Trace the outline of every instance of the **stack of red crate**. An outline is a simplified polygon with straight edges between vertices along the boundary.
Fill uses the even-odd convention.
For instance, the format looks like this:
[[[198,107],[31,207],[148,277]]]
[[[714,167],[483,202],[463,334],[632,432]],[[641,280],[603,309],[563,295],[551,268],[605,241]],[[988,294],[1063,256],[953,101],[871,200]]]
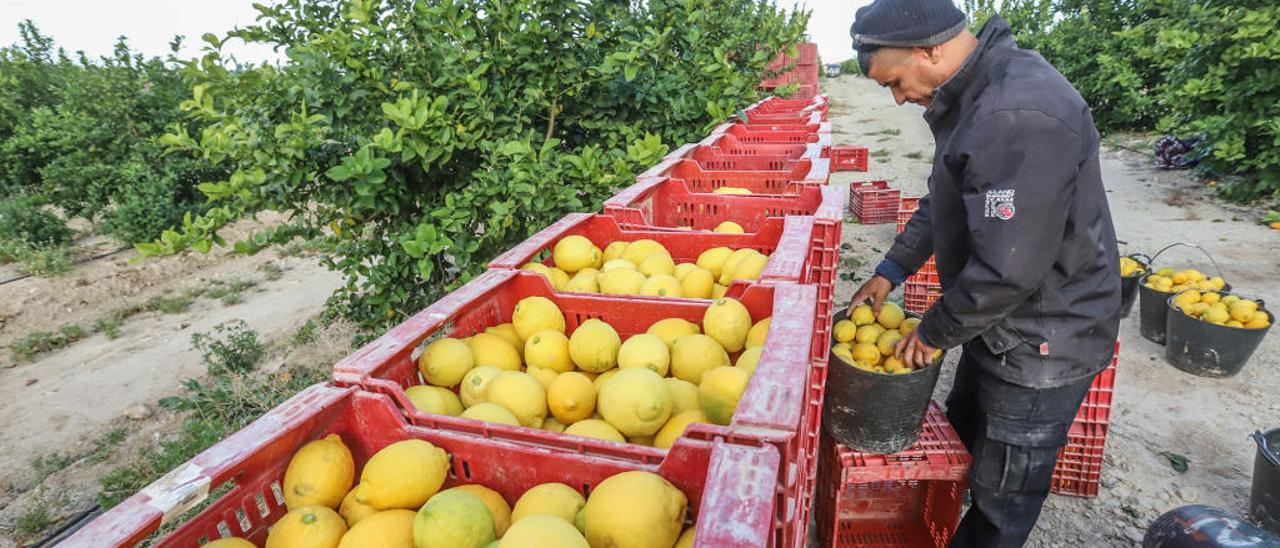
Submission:
[[[1094,380],[1068,433],[1068,444],[1060,451],[1054,471],[1051,488],[1054,493],[1073,496],[1092,497],[1098,495],[1106,440],[1108,432],[1110,412],[1120,345],[1117,340],[1111,363]]]
[[[904,297],[904,309],[920,314],[926,312],[937,300],[942,294],[942,289],[938,275],[935,258],[931,256],[917,272],[909,277],[903,285]],[[901,233],[918,207],[920,198],[902,198],[897,211],[897,232]]]
[[[820,67],[818,65],[817,47],[815,43],[807,42],[796,45],[796,56],[788,55],[785,51],[777,56],[770,64],[767,71],[774,76],[767,77],[760,85],[760,89],[771,90],[793,83],[797,84],[797,89],[791,99],[806,99],[818,95]]]
[[[851,182],[849,190],[849,205],[848,210],[851,215],[858,219],[860,224],[881,224],[895,222],[900,202],[900,190],[891,188],[887,181],[868,181],[864,182]]]

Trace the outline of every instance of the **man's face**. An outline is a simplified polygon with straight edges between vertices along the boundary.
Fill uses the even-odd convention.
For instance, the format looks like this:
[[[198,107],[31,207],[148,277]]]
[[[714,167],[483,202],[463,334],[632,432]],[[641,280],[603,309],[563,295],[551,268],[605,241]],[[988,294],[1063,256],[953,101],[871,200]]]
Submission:
[[[934,89],[947,79],[941,74],[938,60],[940,56],[935,48],[882,48],[872,54],[868,76],[884,87],[889,88],[898,105],[909,102],[928,108]]]

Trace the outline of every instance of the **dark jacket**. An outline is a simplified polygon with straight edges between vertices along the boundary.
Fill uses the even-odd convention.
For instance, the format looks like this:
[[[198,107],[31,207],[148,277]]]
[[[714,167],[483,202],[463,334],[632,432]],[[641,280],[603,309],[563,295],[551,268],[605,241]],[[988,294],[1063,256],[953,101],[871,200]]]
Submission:
[[[924,116],[934,134],[936,149],[928,194],[885,258],[906,272],[915,272],[934,253],[944,294],[926,314],[918,329],[925,343],[947,349],[979,338],[1001,361],[986,366],[999,378],[1021,386],[1053,387],[1084,379],[1103,369],[1111,358],[1118,332],[1120,299],[1119,261],[1114,230],[1100,171],[1098,136],[1087,104],[1069,82],[1037,53],[1017,48],[1006,22],[994,15],[978,34],[979,45],[954,76],[938,88]]]

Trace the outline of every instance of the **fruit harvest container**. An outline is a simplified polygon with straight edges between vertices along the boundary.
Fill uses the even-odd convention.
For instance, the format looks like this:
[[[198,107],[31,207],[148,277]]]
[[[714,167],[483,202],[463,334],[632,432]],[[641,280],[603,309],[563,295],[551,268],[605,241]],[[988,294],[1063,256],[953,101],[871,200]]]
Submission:
[[[409,424],[387,396],[355,389],[316,385],[306,389],[241,430],[222,440],[85,526],[61,545],[75,547],[134,546],[165,525],[176,525],[176,529],[158,538],[153,546],[193,547],[227,536],[239,536],[262,546],[269,526],[285,514],[282,491],[283,475],[292,455],[307,442],[337,433],[350,449],[359,468],[380,448],[404,439],[424,439],[452,455],[445,487],[478,483],[497,491],[511,504],[524,492],[540,483],[561,482],[587,494],[594,485],[615,474],[640,469],[665,477],[689,497],[689,524],[701,514],[715,519],[697,520],[696,545],[708,548],[724,546],[765,547],[778,527],[772,514],[774,481],[779,462],[774,447],[733,445],[718,441],[680,439],[663,459],[641,464],[587,454],[555,452],[454,431]],[[228,489],[192,516],[186,513],[221,489]]]
[[[785,127],[789,126],[794,127],[815,126],[828,120],[826,112],[813,110],[793,112],[744,112],[745,118],[744,122],[753,125],[765,125]]]
[[[825,146],[831,146],[831,135],[830,122],[822,124],[817,131],[784,129],[774,131],[749,129],[749,126],[738,123],[727,123],[717,127],[712,133],[721,133],[734,136],[742,143],[751,144],[786,144],[813,143]]]
[[[887,181],[850,182],[849,193],[849,213],[859,219],[860,224],[882,224],[896,221],[900,200],[901,191],[890,187]]]
[[[886,455],[857,452],[834,443],[829,436],[823,436],[819,466],[816,522],[822,546],[895,548],[946,547],[959,521],[971,458],[939,407],[931,402],[920,438],[916,445],[902,452]]]
[[[902,233],[913,214],[918,210],[920,198],[914,197],[908,197],[902,198],[897,208],[896,217],[897,226],[896,227],[896,233]]]
[[[724,156],[751,156],[782,157],[788,159],[815,158],[823,157],[824,147],[816,143],[755,143],[743,142],[736,136],[726,133],[714,133],[699,142],[695,150],[701,154],[694,156],[685,156],[702,161],[712,160]]]
[[[782,144],[744,145],[729,153],[716,146],[699,144],[688,144],[667,155],[664,159],[685,159],[695,161],[704,169],[714,171],[781,171],[793,169],[798,162],[808,159],[822,158],[823,148],[816,144],[808,144],[786,145]],[[755,148],[768,153],[754,153]],[[784,149],[791,149],[790,153]]]
[[[722,222],[731,221],[738,223],[748,233],[758,232],[766,223],[780,223],[784,216],[814,216],[815,223],[840,225],[843,221],[842,205],[847,198],[847,191],[841,186],[811,186],[802,188],[796,195],[732,195],[693,192],[684,180],[669,178],[645,178],[603,202],[604,214],[614,217],[624,229],[637,229],[644,228],[668,230],[690,227],[694,230],[712,230]],[[831,242],[838,245],[838,239]]]
[[[450,430],[567,453],[578,453],[645,464],[660,462],[669,454],[663,449],[566,435],[537,429],[481,422],[469,419],[425,413],[415,409],[404,393],[407,387],[422,383],[416,360],[423,343],[445,336],[464,337],[511,320],[514,305],[527,296],[544,296],[556,304],[564,314],[568,334],[585,320],[597,317],[615,328],[622,339],[641,332],[660,319],[679,317],[699,324],[711,301],[667,299],[663,301],[615,295],[556,293],[544,276],[530,272],[495,270],[484,273],[335,365],[334,381],[341,386],[355,386],[390,396],[413,424]],[[816,423],[817,418],[802,415],[821,410],[822,392],[814,393],[810,380],[819,364],[813,355],[826,351],[826,339],[815,338],[816,289],[810,285],[781,284],[749,286],[737,297],[755,319],[773,317],[761,359],[729,425],[691,424],[680,439],[721,440],[748,446],[769,445],[776,447],[783,462],[777,474],[775,513],[783,538],[804,538],[807,521],[796,520],[802,498],[800,487],[811,481],[814,470],[803,465],[813,460],[803,453],[810,433],[800,431],[804,425]]]
[[[1052,480],[1051,491],[1058,494],[1087,497],[1098,496],[1106,439],[1109,427],[1109,420],[1120,346],[1117,340],[1115,354],[1107,368],[1096,376],[1068,433],[1068,443],[1059,453]]]
[[[800,111],[811,108],[821,109],[825,110],[829,104],[829,97],[824,94],[807,99],[786,99],[774,96],[768,97],[748,107],[743,110],[749,111],[772,112],[791,112]]]
[[[908,278],[903,286],[904,303],[903,308],[908,311],[918,314],[924,314],[942,295],[943,291],[940,285],[927,282],[918,274]]]
[[[827,151],[827,157],[829,157],[831,162],[830,169],[834,172],[854,171],[865,172],[869,170],[869,149],[866,147],[850,145],[832,146]]]
[[[765,121],[746,121],[736,118],[729,122],[740,126],[749,131],[757,132],[762,131],[804,131],[812,133],[830,132],[831,124],[823,119],[818,113],[813,113],[809,119],[777,123]]]
[[[768,171],[721,171],[704,168],[697,161],[683,158],[667,158],[638,176],[637,181],[645,178],[668,177],[685,180],[693,192],[710,192],[723,187],[743,188],[755,194],[796,194],[804,186],[827,185],[830,177],[830,160],[823,158],[806,158],[798,161],[788,169]]]

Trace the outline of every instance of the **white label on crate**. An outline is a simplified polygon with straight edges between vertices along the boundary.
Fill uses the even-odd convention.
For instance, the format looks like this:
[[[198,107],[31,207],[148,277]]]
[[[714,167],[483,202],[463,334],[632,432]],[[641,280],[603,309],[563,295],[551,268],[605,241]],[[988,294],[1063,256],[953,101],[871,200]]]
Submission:
[[[186,463],[162,477],[141,491],[150,498],[148,505],[161,511],[163,515],[161,522],[162,526],[185,513],[189,509],[204,501],[208,496],[211,481],[200,466],[190,463]]]

